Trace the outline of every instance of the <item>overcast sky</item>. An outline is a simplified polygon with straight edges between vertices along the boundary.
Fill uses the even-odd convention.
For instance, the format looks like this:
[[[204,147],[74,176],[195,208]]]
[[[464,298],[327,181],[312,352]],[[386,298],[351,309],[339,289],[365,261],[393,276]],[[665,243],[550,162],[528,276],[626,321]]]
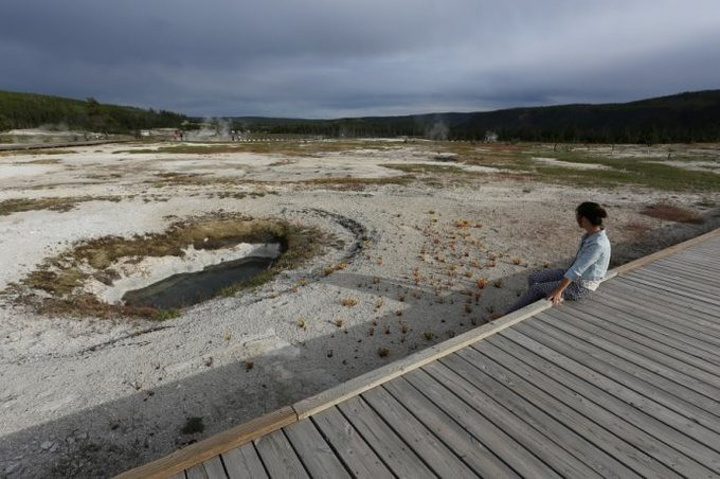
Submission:
[[[191,0],[3,0],[0,6],[0,89],[44,93],[78,98],[95,97],[101,102],[169,109],[199,116],[253,115],[316,118],[489,110],[517,106],[619,102],[688,91],[720,88],[720,0]]]

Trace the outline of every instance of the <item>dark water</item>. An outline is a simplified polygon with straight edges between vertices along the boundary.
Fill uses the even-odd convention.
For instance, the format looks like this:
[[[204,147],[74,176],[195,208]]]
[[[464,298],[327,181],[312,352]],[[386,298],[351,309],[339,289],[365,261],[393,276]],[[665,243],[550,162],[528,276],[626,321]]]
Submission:
[[[237,283],[250,279],[268,269],[278,257],[260,257],[250,256],[241,259],[207,267],[203,270],[198,272],[177,274],[144,288],[127,292],[122,298],[128,306],[148,306],[163,309],[180,308],[197,304],[217,296],[223,289]]]

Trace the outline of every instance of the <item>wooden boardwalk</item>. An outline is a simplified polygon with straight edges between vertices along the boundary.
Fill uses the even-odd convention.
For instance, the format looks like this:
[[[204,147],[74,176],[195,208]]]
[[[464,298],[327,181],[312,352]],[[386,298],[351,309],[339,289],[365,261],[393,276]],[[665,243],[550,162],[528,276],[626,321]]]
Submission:
[[[606,282],[591,300],[549,308],[545,300],[471,332],[226,433],[124,474],[123,477],[240,478],[448,477],[569,477],[573,478],[616,477],[704,478],[720,476],[720,235],[719,230],[616,270],[617,276]]]

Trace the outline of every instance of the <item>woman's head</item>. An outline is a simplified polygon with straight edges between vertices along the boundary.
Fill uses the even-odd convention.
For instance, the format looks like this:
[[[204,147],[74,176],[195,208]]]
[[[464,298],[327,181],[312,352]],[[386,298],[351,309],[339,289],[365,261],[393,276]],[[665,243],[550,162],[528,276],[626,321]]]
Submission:
[[[607,218],[607,212],[599,204],[592,202],[584,202],[576,208],[576,212],[578,223],[580,223],[582,217],[583,218],[587,219],[590,224],[594,226],[601,226],[603,218]]]

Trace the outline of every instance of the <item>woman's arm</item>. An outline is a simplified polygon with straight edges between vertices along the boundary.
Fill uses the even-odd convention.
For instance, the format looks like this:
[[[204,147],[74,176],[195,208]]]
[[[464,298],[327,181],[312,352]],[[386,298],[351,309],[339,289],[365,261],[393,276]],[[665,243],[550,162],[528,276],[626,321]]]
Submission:
[[[569,281],[577,281],[582,275],[585,270],[598,261],[602,254],[602,248],[596,243],[588,243],[582,247],[573,263],[564,275]]]

